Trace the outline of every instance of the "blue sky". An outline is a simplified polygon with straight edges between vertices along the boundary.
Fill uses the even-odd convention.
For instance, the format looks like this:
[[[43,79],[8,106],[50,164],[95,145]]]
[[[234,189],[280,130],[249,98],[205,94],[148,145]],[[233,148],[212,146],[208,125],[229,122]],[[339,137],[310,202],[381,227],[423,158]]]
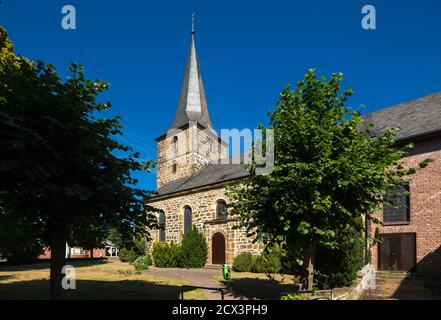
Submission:
[[[162,1],[130,0],[126,1],[94,0],[3,0],[0,6],[0,25],[6,28],[19,54],[54,64],[62,75],[66,75],[66,69],[70,62],[85,64],[87,77],[103,79],[111,84],[110,89],[103,97],[113,103],[111,114],[121,115],[126,128],[124,141],[140,151],[144,159],[156,159],[156,147],[154,138],[170,124],[176,109],[190,40],[191,14],[196,11],[196,43],[212,120],[215,128],[252,128],[267,121],[267,112],[274,106],[283,85],[296,83],[310,67],[317,68],[317,74],[328,76],[331,72],[343,72],[345,78],[344,85],[353,87],[354,95],[349,104],[354,107],[364,104],[363,113],[415,98],[441,90],[441,2],[436,0],[412,1],[364,1],[352,0],[330,1],[323,0],[293,1],[170,0]],[[365,30],[361,28],[361,8],[367,4],[375,5],[377,13],[377,30]],[[68,4],[74,5],[77,12],[77,30],[63,30],[61,26],[61,7]],[[152,189],[155,185],[155,174],[136,173],[142,187]]]

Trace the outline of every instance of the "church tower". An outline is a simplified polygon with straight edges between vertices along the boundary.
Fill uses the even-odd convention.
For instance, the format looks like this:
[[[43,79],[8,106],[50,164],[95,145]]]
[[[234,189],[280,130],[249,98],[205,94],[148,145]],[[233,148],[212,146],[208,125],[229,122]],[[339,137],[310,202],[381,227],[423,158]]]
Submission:
[[[157,138],[157,190],[169,183],[183,180],[197,173],[201,168],[210,163],[216,163],[226,156],[226,143],[222,141],[214,129],[209,115],[203,82],[196,52],[195,43],[194,14],[193,15],[191,39],[189,52],[180,96],[175,117],[168,129]]]

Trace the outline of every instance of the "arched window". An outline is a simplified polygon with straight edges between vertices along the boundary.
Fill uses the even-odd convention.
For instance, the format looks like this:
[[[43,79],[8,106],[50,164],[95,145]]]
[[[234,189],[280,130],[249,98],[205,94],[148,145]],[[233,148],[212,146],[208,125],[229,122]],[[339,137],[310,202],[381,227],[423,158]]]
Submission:
[[[172,172],[175,173],[176,173],[177,169],[177,165],[176,161],[173,161],[172,166]]]
[[[226,202],[223,200],[218,200],[216,206],[216,219],[226,219],[227,217],[227,213]]]
[[[192,226],[192,210],[189,206],[185,206],[184,209],[184,235],[188,233],[191,230]]]
[[[178,137],[176,136],[175,135],[172,139],[172,149],[175,157],[178,153]]]
[[[159,230],[159,241],[161,242],[165,242],[166,240],[166,219],[165,212],[161,211],[159,214],[158,224]]]

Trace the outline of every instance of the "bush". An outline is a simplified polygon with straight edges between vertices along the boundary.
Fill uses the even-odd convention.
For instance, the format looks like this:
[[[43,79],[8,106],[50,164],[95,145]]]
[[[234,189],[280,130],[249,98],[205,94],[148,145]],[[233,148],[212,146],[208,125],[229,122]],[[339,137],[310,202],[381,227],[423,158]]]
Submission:
[[[138,256],[142,256],[146,254],[147,243],[144,237],[139,239],[135,239],[133,242],[134,246],[133,245],[132,249]]]
[[[137,253],[132,250],[131,250],[124,248],[119,251],[119,257],[120,261],[125,262],[133,263],[139,256]]]
[[[252,272],[253,257],[251,253],[247,252],[242,252],[234,258],[232,267],[234,271],[241,272]]]
[[[260,273],[264,273],[271,277],[270,275],[280,272],[281,268],[281,263],[280,256],[278,252],[265,252],[253,259],[252,268],[253,272]]]
[[[158,242],[154,242],[152,251],[153,261],[155,266],[167,268],[168,267],[179,267],[179,247],[174,243]]]
[[[204,266],[207,258],[207,246],[204,235],[194,226],[184,237],[179,248],[178,264],[180,267],[191,268],[199,268]]]
[[[149,266],[152,265],[153,265],[153,261],[152,257],[150,253],[148,253],[145,255],[147,263]]]
[[[287,295],[283,296],[282,295],[281,300],[309,300],[307,296],[303,295],[293,294],[289,294]]]
[[[316,252],[314,277],[315,287],[318,289],[328,289],[337,287],[348,286],[356,279],[358,270],[363,266],[364,262],[364,255],[363,257],[364,245],[363,240],[359,238],[359,235],[354,234],[352,239],[342,243],[338,249],[322,248]]]
[[[137,258],[136,259],[132,264],[135,268],[137,270],[148,270],[148,266],[151,265],[151,259],[150,255],[144,255],[146,256],[141,256]]]

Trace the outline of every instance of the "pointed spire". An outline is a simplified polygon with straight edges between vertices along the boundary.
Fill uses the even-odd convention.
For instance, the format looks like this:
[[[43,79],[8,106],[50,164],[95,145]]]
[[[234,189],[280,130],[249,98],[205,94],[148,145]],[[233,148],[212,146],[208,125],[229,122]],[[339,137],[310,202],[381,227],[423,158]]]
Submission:
[[[209,115],[200,68],[197,57],[195,45],[195,23],[194,18],[195,14],[193,12],[192,19],[192,27],[190,48],[184,76],[183,84],[176,114],[172,123],[168,130],[180,128],[186,125],[191,121],[196,121],[205,128],[214,129]]]

